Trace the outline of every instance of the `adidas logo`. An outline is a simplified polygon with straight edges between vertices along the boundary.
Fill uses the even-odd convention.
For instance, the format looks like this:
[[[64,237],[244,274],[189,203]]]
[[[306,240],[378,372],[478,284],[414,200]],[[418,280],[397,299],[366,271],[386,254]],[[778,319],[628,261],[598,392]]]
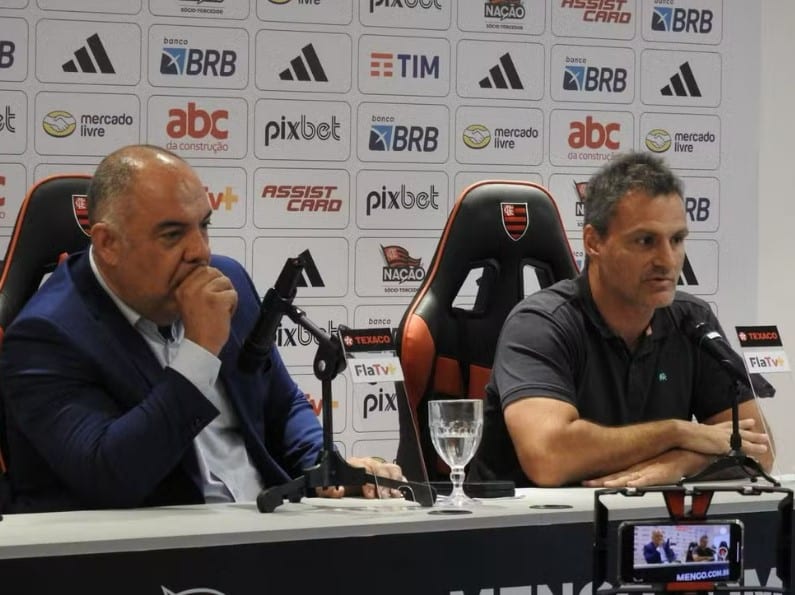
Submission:
[[[499,58],[499,63],[489,69],[489,76],[485,77],[479,81],[480,88],[515,89],[524,89],[523,85],[509,53],[505,53]]]
[[[698,285],[698,281],[691,263],[686,254],[685,257],[681,275],[676,285]]]
[[[86,39],[87,45],[80,48],[74,52],[74,59],[68,61],[62,65],[63,72],[75,73],[79,72],[86,73],[90,73],[115,74],[115,70],[101,41],[96,33]]]
[[[686,62],[679,66],[679,72],[670,78],[670,83],[661,89],[662,96],[693,97],[701,97],[702,95],[689,63],[690,62]]]
[[[320,274],[316,264],[309,250],[307,250],[301,253],[301,258],[303,261],[303,269],[296,285],[296,287],[325,287],[325,284]]]
[[[301,53],[290,61],[290,68],[285,69],[278,74],[281,80],[293,81],[291,80],[304,81],[328,82],[328,79],[312,44],[311,43],[302,48]]]

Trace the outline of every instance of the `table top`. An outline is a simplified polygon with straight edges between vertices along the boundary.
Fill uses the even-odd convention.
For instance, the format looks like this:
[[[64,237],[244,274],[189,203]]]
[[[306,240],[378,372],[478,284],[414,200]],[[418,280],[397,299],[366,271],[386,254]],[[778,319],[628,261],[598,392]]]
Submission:
[[[260,514],[253,503],[213,504],[154,508],[5,515],[0,524],[0,559],[235,545],[244,544],[357,537],[388,534],[487,529],[508,527],[570,523],[593,523],[594,488],[518,489],[515,497],[481,500],[469,514],[451,515],[438,513],[436,508],[423,508],[413,503],[400,500],[366,500],[355,498],[339,500],[307,498],[298,503],[286,503],[271,513]],[[661,494],[647,493],[642,497],[606,496],[601,500],[609,508],[611,520],[655,518],[667,516]],[[783,495],[779,493],[746,496],[732,492],[715,492],[710,514],[773,511]],[[795,477],[783,477],[782,487],[795,488]],[[740,487],[748,484],[723,482],[714,485]]]

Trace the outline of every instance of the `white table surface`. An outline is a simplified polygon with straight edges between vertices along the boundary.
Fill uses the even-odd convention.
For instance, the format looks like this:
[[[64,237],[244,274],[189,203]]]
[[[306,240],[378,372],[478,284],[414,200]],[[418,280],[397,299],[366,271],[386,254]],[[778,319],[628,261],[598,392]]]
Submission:
[[[359,499],[331,500],[311,498],[295,504],[286,502],[272,513],[260,514],[253,503],[215,504],[124,510],[114,510],[5,515],[0,524],[0,559],[200,547],[368,536],[374,535],[479,529],[552,524],[593,522],[594,489],[568,488],[550,489],[531,488],[517,490],[517,497],[484,500],[468,515],[429,514],[430,509],[397,500],[370,501]],[[610,511],[610,520],[654,518],[667,516],[661,494],[649,493],[642,497],[630,498],[619,495],[603,497],[603,501]],[[710,514],[721,514],[773,510],[783,494],[765,494],[758,496],[743,496],[733,492],[715,493]],[[782,486],[792,489],[795,485],[795,477],[783,477]],[[532,508],[538,506],[562,504],[571,507],[560,509]]]

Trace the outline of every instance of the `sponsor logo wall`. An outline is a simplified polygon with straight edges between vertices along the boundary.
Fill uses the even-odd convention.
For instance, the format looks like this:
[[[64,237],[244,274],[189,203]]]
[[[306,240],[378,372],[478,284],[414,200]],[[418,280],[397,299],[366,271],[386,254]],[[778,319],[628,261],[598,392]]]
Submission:
[[[582,258],[583,193],[590,174],[623,150],[643,150],[662,156],[684,180],[686,209],[691,233],[680,288],[702,296],[725,314],[747,323],[755,285],[737,273],[735,263],[755,264],[746,251],[756,237],[754,198],[739,189],[753,172],[731,167],[728,152],[755,161],[755,138],[737,138],[737,121],[755,118],[754,90],[736,64],[743,47],[758,43],[758,32],[742,25],[760,9],[753,3],[723,0],[185,0],[9,0],[0,4],[0,251],[5,249],[27,187],[36,179],[58,172],[91,172],[102,156],[125,143],[146,142],[164,146],[189,159],[204,181],[213,212],[211,247],[244,263],[262,295],[274,282],[286,258],[308,249],[311,256],[295,300],[320,327],[334,329],[340,324],[395,327],[428,271],[441,230],[458,194],[475,181],[492,178],[526,180],[546,185],[555,197],[575,253]],[[377,384],[356,388],[342,379],[334,384],[335,439],[349,454],[393,450],[397,433],[391,389]],[[284,319],[276,342],[316,410],[321,392],[311,373],[315,344],[309,334]]]

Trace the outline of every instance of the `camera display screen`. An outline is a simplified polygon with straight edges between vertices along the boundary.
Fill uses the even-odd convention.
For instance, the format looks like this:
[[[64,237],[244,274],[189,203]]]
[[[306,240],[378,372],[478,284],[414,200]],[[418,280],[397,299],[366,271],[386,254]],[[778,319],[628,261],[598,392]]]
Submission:
[[[732,582],[738,580],[742,573],[742,523],[738,520],[718,520],[689,523],[675,523],[659,521],[625,522],[619,526],[619,580],[624,583],[657,584],[679,582]]]

